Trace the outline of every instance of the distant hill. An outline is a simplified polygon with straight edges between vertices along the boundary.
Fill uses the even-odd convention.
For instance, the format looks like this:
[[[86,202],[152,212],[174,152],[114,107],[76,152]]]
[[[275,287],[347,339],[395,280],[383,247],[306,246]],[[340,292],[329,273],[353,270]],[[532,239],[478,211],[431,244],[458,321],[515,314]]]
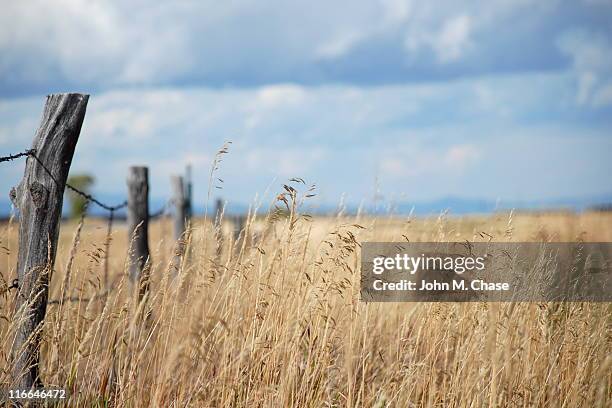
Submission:
[[[589,209],[600,209],[610,208],[612,201],[612,194],[598,196],[575,198],[570,198],[541,201],[496,201],[481,199],[469,199],[454,197],[448,197],[436,200],[394,203],[380,203],[376,205],[365,205],[360,211],[375,214],[407,214],[411,213],[422,216],[427,215],[437,215],[445,211],[455,215],[482,214],[514,209],[519,210],[562,210],[583,211]],[[322,206],[313,208],[313,213],[333,213],[337,211],[337,207],[329,206]],[[348,213],[354,213],[358,211],[358,207],[349,205],[344,210]]]
[[[496,211],[500,211],[513,209],[520,210],[567,210],[582,211],[592,208],[609,206],[612,201],[612,192],[611,194],[585,197],[574,197],[560,198],[551,200],[529,201],[503,201],[505,200],[494,201],[478,199],[466,199],[449,197],[434,201],[416,202],[414,204],[404,203],[397,206],[397,213],[409,213],[414,206],[414,213],[419,215],[437,213],[447,210],[452,214],[462,215],[469,214],[490,213]]]
[[[366,213],[377,214],[407,214],[412,213],[416,215],[435,215],[448,210],[450,214],[458,215],[477,214],[485,214],[497,211],[514,209],[519,210],[567,210],[582,211],[588,209],[612,209],[612,204],[612,194],[584,197],[572,197],[538,201],[496,201],[481,199],[469,199],[454,197],[448,197],[436,200],[394,203],[380,203],[375,206],[366,204],[361,210]],[[338,212],[338,207],[333,205],[314,205],[304,210],[314,214],[331,214]],[[249,206],[241,203],[229,203],[226,209],[227,214],[239,214],[248,211]],[[11,206],[8,198],[0,201],[0,218],[6,218],[10,213]],[[152,198],[150,204],[152,214],[162,208],[166,203],[165,199]],[[122,197],[110,195],[100,197],[104,202],[118,204],[122,202]],[[106,211],[94,205],[90,210],[90,214],[96,216],[107,216]],[[358,211],[358,205],[346,205],[345,213],[354,213]],[[195,214],[204,214],[204,206],[196,204],[194,210]],[[214,203],[209,209],[210,215],[214,210]],[[64,214],[68,214],[68,209],[65,205]],[[119,217],[123,214],[119,213]]]

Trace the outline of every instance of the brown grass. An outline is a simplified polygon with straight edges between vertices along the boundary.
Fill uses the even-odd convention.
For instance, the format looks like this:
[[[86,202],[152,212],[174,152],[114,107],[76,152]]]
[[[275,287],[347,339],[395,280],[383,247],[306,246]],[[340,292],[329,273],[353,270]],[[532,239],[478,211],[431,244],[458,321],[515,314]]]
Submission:
[[[212,223],[196,219],[189,245],[190,258],[174,279],[171,265],[174,245],[169,222],[159,220],[151,225],[152,279],[150,295],[139,305],[133,303],[125,277],[128,241],[125,225],[116,225],[110,250],[111,291],[107,297],[102,280],[105,236],[105,223],[86,218],[79,242],[73,239],[78,223],[63,223],[51,291],[51,299],[74,298],[82,300],[50,305],[44,329],[41,370],[44,384],[69,388],[73,394],[67,406],[167,407],[172,406],[222,407],[429,406],[505,406],[602,407],[611,405],[612,359],[609,304],[366,304],[359,301],[359,243],[365,241],[453,241],[457,240],[540,241],[612,241],[611,214],[501,214],[489,217],[407,219],[399,217],[356,217],[304,218],[293,212],[272,224],[263,220],[247,222],[246,239],[234,249],[227,233],[222,255],[217,257]],[[13,291],[0,297],[0,385],[9,383],[8,354],[11,347]],[[16,224],[0,225],[0,269],[4,281],[12,281],[15,266]],[[70,280],[65,276],[70,264]]]

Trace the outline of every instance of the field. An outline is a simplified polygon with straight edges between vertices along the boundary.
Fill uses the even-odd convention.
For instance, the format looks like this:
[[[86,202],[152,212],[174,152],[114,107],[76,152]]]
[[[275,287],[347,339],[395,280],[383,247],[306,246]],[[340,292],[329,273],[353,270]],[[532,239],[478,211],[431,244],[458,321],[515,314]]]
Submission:
[[[612,241],[612,213],[497,214],[490,216],[457,218],[448,216],[426,218],[346,216],[308,218],[292,212],[276,219],[260,219],[250,222],[235,246],[227,225],[220,254],[211,221],[195,218],[185,258],[177,269],[170,221],[153,221],[150,241],[153,265],[149,295],[138,305],[125,275],[129,242],[125,225],[115,224],[110,247],[108,289],[104,282],[106,222],[86,218],[77,241],[78,221],[63,222],[43,337],[41,373],[45,385],[69,388],[71,396],[67,406],[326,407],[506,406],[603,407],[612,405],[612,362],[611,309],[609,304],[481,303],[465,304],[366,304],[359,301],[359,243],[366,241],[484,241]],[[0,384],[9,382],[8,362],[11,345],[13,291],[0,295]],[[14,279],[17,223],[0,224],[0,270],[5,283]]]

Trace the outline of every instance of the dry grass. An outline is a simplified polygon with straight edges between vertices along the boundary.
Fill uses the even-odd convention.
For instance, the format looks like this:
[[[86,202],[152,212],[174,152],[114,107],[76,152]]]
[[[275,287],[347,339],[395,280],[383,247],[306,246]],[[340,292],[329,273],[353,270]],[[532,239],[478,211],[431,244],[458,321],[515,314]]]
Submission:
[[[124,225],[114,228],[109,264],[114,289],[105,297],[102,283],[105,227],[101,221],[85,220],[79,243],[72,244],[77,223],[65,223],[62,227],[55,273],[52,280],[51,298],[75,297],[83,300],[49,305],[44,334],[42,373],[44,384],[67,387],[73,392],[68,406],[166,407],[171,406],[225,407],[426,406],[507,406],[602,407],[611,405],[612,363],[609,304],[366,304],[359,301],[359,241],[487,240],[490,236],[499,241],[571,241],[579,238],[591,241],[612,241],[611,214],[499,215],[490,217],[410,219],[402,218],[305,218],[293,213],[266,229],[267,221],[248,222],[244,244],[230,250],[231,241],[227,235],[222,255],[217,259],[212,223],[196,219],[189,247],[190,257],[173,279],[171,228],[167,221],[156,221],[150,229],[153,265],[150,295],[138,306],[129,295],[125,263],[129,245]],[[12,339],[12,294],[0,296],[0,384],[9,382],[7,361]],[[0,270],[5,281],[14,276],[16,225],[0,225]]]

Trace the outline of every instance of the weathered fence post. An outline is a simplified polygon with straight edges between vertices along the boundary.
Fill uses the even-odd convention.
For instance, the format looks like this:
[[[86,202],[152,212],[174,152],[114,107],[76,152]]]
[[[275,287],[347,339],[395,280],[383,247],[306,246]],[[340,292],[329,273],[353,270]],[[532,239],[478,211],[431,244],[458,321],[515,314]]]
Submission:
[[[221,198],[217,198],[215,201],[215,210],[214,217],[215,224],[217,224],[221,222],[223,210],[224,210],[223,200]]]
[[[148,199],[149,192],[148,173],[148,167],[133,166],[135,167],[130,167],[127,180],[128,190],[128,238],[131,243],[129,275],[130,281],[133,288],[138,290],[140,299],[145,294],[148,288],[148,284],[150,263],[150,254],[148,240],[149,206]]]
[[[185,186],[184,184],[185,192],[185,201],[186,199],[185,205],[186,209],[185,212],[186,221],[190,221],[193,214],[192,199],[193,190],[192,177],[192,166],[188,165],[186,169]]]
[[[186,199],[184,181],[182,176],[173,176],[171,180],[172,184],[174,210],[174,238],[178,240],[182,239],[185,232],[186,222]]]
[[[19,211],[19,250],[17,264],[17,275],[19,288],[15,305],[15,340],[12,347],[12,386],[28,389],[41,384],[39,372],[40,342],[48,298],[48,291],[55,259],[65,185],[85,114],[89,96],[81,94],[55,94],[47,97],[42,119],[32,146],[35,156],[27,158],[24,176],[20,184],[11,190],[11,199]]]
[[[243,215],[234,215],[230,217],[232,221],[233,225],[233,242],[234,248],[238,248],[241,240],[241,235],[244,229],[244,233],[242,236],[243,241],[246,237],[246,233],[245,226],[246,217]]]
[[[181,259],[185,254],[187,237],[185,233],[186,229],[186,207],[185,188],[184,181],[182,176],[173,176],[171,180],[173,195],[174,217],[173,223],[174,225],[174,236],[176,243],[175,255],[173,265],[176,272],[180,271]]]

